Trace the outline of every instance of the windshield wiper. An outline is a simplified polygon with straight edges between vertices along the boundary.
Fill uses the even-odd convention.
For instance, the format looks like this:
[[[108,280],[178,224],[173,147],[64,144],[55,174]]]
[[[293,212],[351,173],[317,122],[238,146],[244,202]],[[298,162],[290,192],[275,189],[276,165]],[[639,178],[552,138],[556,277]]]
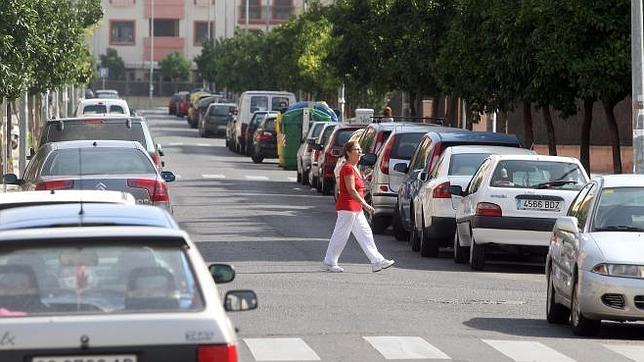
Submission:
[[[644,231],[644,229],[638,227],[627,225],[611,225],[607,226],[599,227],[595,228],[595,231]]]
[[[557,181],[552,181],[540,183],[532,186],[534,188],[538,189],[542,189],[551,187],[556,186],[562,186],[568,184],[575,184],[578,182],[574,180],[559,180]]]

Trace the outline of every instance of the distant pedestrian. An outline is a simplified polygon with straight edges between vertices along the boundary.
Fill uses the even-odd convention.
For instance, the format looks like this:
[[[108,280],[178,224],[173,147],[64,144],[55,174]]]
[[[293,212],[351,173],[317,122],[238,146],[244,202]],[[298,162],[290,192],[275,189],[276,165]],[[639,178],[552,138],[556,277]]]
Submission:
[[[338,261],[351,233],[353,234],[360,246],[371,262],[373,273],[392,266],[395,261],[385,259],[378,251],[374,241],[373,234],[364,214],[363,209],[371,214],[376,210],[366,202],[363,197],[364,185],[359,172],[356,167],[362,155],[362,151],[358,142],[349,140],[344,147],[344,154],[346,161],[340,170],[339,187],[340,191],[336,203],[337,219],[333,233],[330,239],[323,265],[324,271],[341,272],[345,270],[338,265]]]
[[[388,106],[386,106],[383,111],[383,115],[382,122],[392,122],[394,121],[393,117],[393,113],[392,109]]]

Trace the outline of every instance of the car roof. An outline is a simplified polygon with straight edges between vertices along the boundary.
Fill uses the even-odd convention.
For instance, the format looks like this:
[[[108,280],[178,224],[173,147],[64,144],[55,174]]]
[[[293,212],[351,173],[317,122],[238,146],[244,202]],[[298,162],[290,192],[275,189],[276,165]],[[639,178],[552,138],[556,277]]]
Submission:
[[[293,95],[293,93],[292,92],[284,91],[270,91],[252,90],[250,91],[246,91],[242,93],[242,95],[247,94],[259,94],[278,95],[282,95],[286,94],[287,95]]]
[[[602,187],[644,187],[644,175],[638,174],[616,174],[614,175],[601,175],[594,178],[602,181]]]
[[[536,154],[536,152],[532,150],[521,148],[504,146],[488,145],[459,145],[447,148],[446,152],[453,154],[480,153],[505,154]]]
[[[131,194],[119,191],[76,190],[44,190],[42,191],[27,191],[3,193],[0,199],[0,210],[15,207],[43,205],[48,204],[77,203],[81,201],[91,203],[126,203],[135,204],[135,199]]]
[[[98,89],[100,90],[95,90],[94,93],[117,93],[118,95],[118,91],[113,89]]]
[[[101,98],[91,98],[89,99],[83,99],[79,101],[80,106],[81,105],[94,104],[116,104],[123,105],[127,106],[127,102],[123,99],[117,98],[109,98],[105,99]]]
[[[338,127],[337,126],[336,130],[351,129],[355,129],[355,130],[368,127],[367,126],[367,124],[353,124],[341,123],[337,123]]]
[[[545,155],[535,154],[505,154],[503,155],[492,155],[489,157],[499,160],[509,160],[532,161],[538,161],[561,162],[565,162],[580,163],[577,159],[572,157],[556,156]]]
[[[508,134],[492,132],[472,132],[464,129],[445,127],[441,127],[440,129],[429,131],[428,136],[437,138],[441,141],[447,143],[471,142],[484,143],[503,143],[520,145],[521,144],[518,138],[513,134]]]
[[[68,141],[53,142],[46,145],[52,149],[65,149],[86,148],[99,147],[103,148],[106,147],[123,148],[140,149],[144,150],[142,145],[136,141],[108,140],[72,140]]]
[[[92,120],[100,120],[109,123],[117,123],[122,122],[123,124],[127,124],[127,120],[124,123],[124,119],[128,119],[134,122],[145,122],[145,119],[143,117],[123,115],[121,114],[94,114],[92,115],[88,114],[80,117],[61,118],[55,119],[48,119],[47,123],[61,122],[64,123],[82,122]]]
[[[208,106],[211,107],[221,106],[230,107],[237,107],[237,104],[233,103],[212,103]]]
[[[177,224],[167,212],[160,207],[144,205],[131,205],[100,203],[83,203],[81,212],[81,202],[71,204],[63,204],[21,207],[0,211],[0,230],[31,228],[58,227],[71,225],[78,226],[88,225],[93,226],[100,225],[119,226],[145,226],[167,228],[178,228]]]

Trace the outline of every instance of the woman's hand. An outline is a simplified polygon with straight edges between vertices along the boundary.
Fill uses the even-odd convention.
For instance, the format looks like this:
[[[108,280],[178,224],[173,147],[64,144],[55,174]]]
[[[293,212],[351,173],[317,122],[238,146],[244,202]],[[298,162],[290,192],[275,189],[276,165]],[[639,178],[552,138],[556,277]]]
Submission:
[[[363,206],[363,209],[369,213],[372,214],[375,212],[375,208],[370,205],[367,204]]]

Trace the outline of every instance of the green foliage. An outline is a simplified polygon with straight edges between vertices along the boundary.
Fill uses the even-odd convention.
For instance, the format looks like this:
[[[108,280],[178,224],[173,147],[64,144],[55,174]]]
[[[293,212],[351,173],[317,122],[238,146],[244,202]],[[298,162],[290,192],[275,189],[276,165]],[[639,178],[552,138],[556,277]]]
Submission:
[[[172,81],[184,81],[188,79],[190,75],[191,64],[190,60],[186,59],[182,54],[177,52],[173,52],[164,58],[159,61],[160,70],[163,77]]]
[[[117,50],[112,48],[106,48],[106,54],[100,55],[100,61],[101,67],[109,68],[109,78],[114,79],[124,79],[125,75],[125,67],[123,59],[119,56]]]

